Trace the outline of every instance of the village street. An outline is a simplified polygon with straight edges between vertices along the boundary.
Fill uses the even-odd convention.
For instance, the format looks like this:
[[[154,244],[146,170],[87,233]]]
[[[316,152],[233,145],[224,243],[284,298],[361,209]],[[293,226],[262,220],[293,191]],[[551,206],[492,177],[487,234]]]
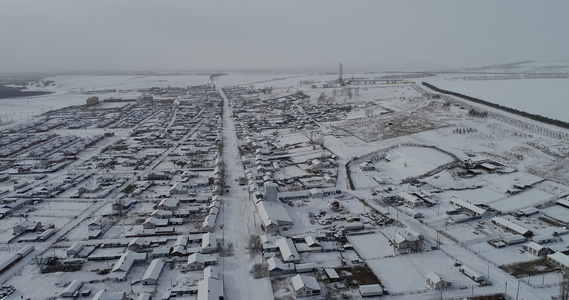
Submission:
[[[263,234],[255,219],[254,207],[249,200],[249,193],[247,188],[238,185],[237,178],[245,175],[238,148],[235,126],[228,100],[219,86],[218,90],[224,99],[223,114],[223,161],[225,169],[225,184],[230,190],[223,195],[222,208],[216,222],[223,228],[215,227],[218,238],[223,237],[224,249],[232,245],[234,256],[220,258],[220,266],[223,278],[225,294],[232,299],[266,299],[267,295],[272,295],[272,290],[269,278],[254,279],[249,272],[253,264],[262,262],[261,256],[250,257],[248,252],[249,236]]]

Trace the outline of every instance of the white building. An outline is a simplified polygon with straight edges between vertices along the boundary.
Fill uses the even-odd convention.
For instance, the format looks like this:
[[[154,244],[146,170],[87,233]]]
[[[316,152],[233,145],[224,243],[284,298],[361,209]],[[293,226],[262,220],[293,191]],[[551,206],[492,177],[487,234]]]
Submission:
[[[291,278],[295,293],[297,298],[304,297],[308,297],[321,294],[321,289],[316,279],[316,278],[299,274]]]
[[[265,182],[264,184],[266,196],[266,200],[268,201],[275,202],[277,201],[278,185],[276,183],[270,182]]]
[[[141,280],[143,285],[156,285],[158,284],[158,280],[163,270],[164,265],[164,261],[162,259],[158,258],[152,261]]]

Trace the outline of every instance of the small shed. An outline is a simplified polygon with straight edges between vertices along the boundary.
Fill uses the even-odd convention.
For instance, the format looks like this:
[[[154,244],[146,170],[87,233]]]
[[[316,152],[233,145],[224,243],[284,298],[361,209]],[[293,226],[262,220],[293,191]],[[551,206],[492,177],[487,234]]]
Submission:
[[[359,287],[359,291],[362,297],[367,297],[382,296],[383,294],[383,288],[378,284],[371,284],[367,285],[360,285]]]
[[[520,235],[513,235],[509,236],[505,236],[502,240],[507,244],[510,245],[522,243],[526,241],[526,239],[524,236]]]
[[[325,269],[325,272],[330,282],[336,282],[341,280],[341,279],[337,272],[333,269]]]
[[[71,247],[66,250],[66,253],[68,257],[73,256],[73,257],[79,254],[84,247],[84,245],[78,242],[74,244]]]

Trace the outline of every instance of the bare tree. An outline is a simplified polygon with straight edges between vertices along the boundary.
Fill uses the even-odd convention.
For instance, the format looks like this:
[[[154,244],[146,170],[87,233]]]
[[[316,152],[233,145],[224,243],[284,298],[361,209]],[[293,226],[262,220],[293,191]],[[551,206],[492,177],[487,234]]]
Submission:
[[[569,300],[569,275],[567,274],[563,274],[563,278],[562,282],[560,286],[560,295],[559,299],[562,300]]]

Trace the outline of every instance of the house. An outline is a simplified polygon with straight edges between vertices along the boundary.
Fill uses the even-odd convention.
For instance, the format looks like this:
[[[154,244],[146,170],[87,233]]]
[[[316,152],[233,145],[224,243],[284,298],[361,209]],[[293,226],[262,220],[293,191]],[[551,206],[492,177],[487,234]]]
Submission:
[[[93,220],[88,224],[88,229],[89,231],[96,230],[102,230],[105,224],[105,220],[102,218],[97,218]]]
[[[188,258],[186,266],[186,269],[191,271],[192,270],[203,270],[206,266],[213,265],[217,264],[217,255],[213,254],[208,254],[194,253],[187,257]]]
[[[542,234],[544,235],[532,236],[532,241],[538,244],[542,244],[551,242],[555,241],[555,237],[553,235],[549,234]]]
[[[219,271],[217,267],[215,266],[209,266],[204,269],[204,278],[210,278],[219,279]]]
[[[458,198],[453,196],[449,199],[449,203],[464,210],[470,214],[475,217],[486,217],[490,215],[490,212],[471,203]]]
[[[71,247],[66,250],[66,255],[69,257],[74,257],[80,253],[80,252],[84,247],[84,245],[78,242],[74,244]]]
[[[101,186],[100,185],[95,183],[91,183],[79,188],[78,191],[80,194],[89,193],[95,193],[101,190]]]
[[[139,252],[146,248],[149,248],[151,244],[151,241],[143,238],[136,237],[136,238],[131,239],[129,243],[128,244],[127,249],[131,251]]]
[[[276,243],[279,248],[282,258],[284,262],[296,263],[300,263],[300,257],[294,245],[294,244],[290,238],[281,238]]]
[[[171,255],[170,254],[171,249],[168,247],[156,247],[158,248],[153,248],[151,255],[152,259],[153,258],[167,257]]]
[[[146,260],[146,253],[138,253],[131,251],[126,251],[113,266],[111,273],[124,273],[125,275],[129,273],[131,269],[135,262],[138,262]]]
[[[139,295],[136,299],[137,300],[150,300],[152,299],[152,295],[149,293],[144,292],[140,294]]]
[[[273,276],[286,274],[290,274],[295,272],[295,265],[292,263],[283,263],[279,258],[275,257],[271,257],[266,261],[267,263],[268,271],[270,276]]]
[[[370,171],[375,170],[375,166],[371,161],[367,161],[359,164],[359,168],[363,171]]]
[[[420,206],[423,206],[424,204],[423,200],[417,197],[405,192],[403,192],[397,195],[397,197],[403,202],[405,206],[412,208]]]
[[[166,198],[162,200],[161,201],[157,206],[159,208],[164,210],[173,211],[177,208],[179,204],[179,200],[175,198]]]
[[[397,249],[402,250],[417,250],[421,242],[417,237],[411,236],[405,236],[399,233],[396,233],[394,237],[393,242]]]
[[[544,256],[548,254],[549,252],[548,248],[546,247],[544,247],[537,243],[532,241],[532,242],[522,245],[523,250],[524,250],[536,256]]]
[[[501,240],[505,243],[509,245],[517,244],[522,243],[526,241],[526,239],[524,236],[520,235],[512,235],[510,236],[506,236]]]
[[[451,285],[451,283],[447,281],[442,279],[439,275],[434,272],[429,272],[426,276],[426,281],[427,285],[428,285],[434,289],[440,289],[445,288]]]
[[[159,209],[155,210],[151,213],[151,216],[160,219],[169,219],[173,217],[173,212],[168,210],[164,210]]]
[[[109,292],[105,290],[100,290],[102,291],[97,292],[93,298],[91,299],[94,300],[126,300],[126,292]]]
[[[206,216],[202,224],[201,231],[208,232],[213,232],[213,228],[214,230],[217,215],[211,214],[210,214]]]
[[[167,219],[159,219],[154,217],[150,217],[146,219],[143,224],[143,229],[154,229],[158,227],[164,227],[168,226],[169,222],[169,220]]]
[[[324,197],[324,193],[323,193],[322,189],[314,188],[309,190],[310,196],[313,198],[322,198]]]
[[[62,297],[66,298],[75,297],[75,295],[83,285],[83,281],[76,279],[77,280],[73,280],[65,289],[61,294],[61,298]]]
[[[295,265],[295,269],[297,273],[301,273],[314,272],[318,270],[317,265],[315,262],[310,262],[312,263],[296,264]]]
[[[217,250],[217,245],[216,236],[212,233],[204,233],[202,236],[201,248],[200,252],[203,253],[209,253],[216,252]]]
[[[217,279],[209,277],[206,277],[198,283],[197,300],[224,300],[223,282]]]
[[[537,208],[533,207],[528,207],[530,208],[523,209],[515,212],[514,214],[516,217],[520,217],[524,216],[526,217],[539,213],[539,211]]]
[[[126,202],[122,203],[116,202],[112,204],[112,211],[113,215],[121,215],[128,211],[135,205],[137,201],[133,200],[126,200]]]
[[[546,260],[551,263],[559,267],[564,270],[569,270],[569,257],[566,255],[560,252],[556,252],[548,255]]]
[[[160,276],[162,273],[164,266],[164,261],[159,258],[155,258],[150,264],[143,277],[141,281],[143,285],[156,285],[158,284],[158,280]]]
[[[291,278],[295,294],[297,298],[302,297],[308,297],[321,294],[321,289],[315,277],[298,274]]]
[[[257,209],[258,214],[263,224],[263,226],[266,232],[274,232],[279,230],[280,226],[292,225],[293,221],[292,219],[282,204],[282,203],[267,201],[260,201],[256,203]]]
[[[491,219],[491,223],[501,228],[506,231],[510,232],[514,234],[521,235],[525,237],[529,237],[533,235],[533,232],[523,227],[501,217],[494,217]]]
[[[41,222],[38,222],[27,220],[24,221],[18,224],[13,227],[13,235],[19,235],[25,232],[34,232],[41,228]]]

